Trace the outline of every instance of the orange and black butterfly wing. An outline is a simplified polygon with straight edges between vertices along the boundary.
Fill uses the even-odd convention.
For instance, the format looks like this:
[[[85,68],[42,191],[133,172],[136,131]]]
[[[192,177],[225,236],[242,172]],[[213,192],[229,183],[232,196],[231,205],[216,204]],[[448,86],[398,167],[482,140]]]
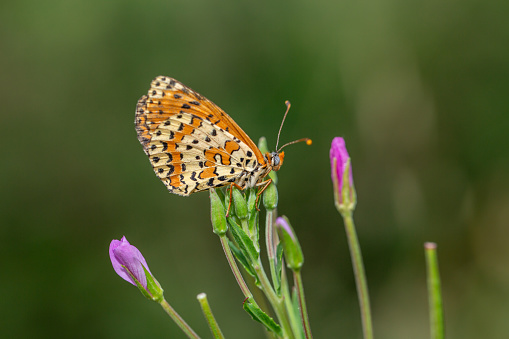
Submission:
[[[168,77],[160,76],[152,81],[150,91],[138,101],[135,122],[138,138],[150,160],[156,174],[163,182],[170,192],[186,196],[194,192],[225,185],[235,181],[244,171],[264,164],[263,156],[254,143],[228,115],[212,102],[176,80]]]

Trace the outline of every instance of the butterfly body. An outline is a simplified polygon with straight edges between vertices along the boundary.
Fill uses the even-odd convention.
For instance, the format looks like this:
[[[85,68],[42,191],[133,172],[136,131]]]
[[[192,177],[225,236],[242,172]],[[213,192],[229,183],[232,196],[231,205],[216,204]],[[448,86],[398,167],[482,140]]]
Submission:
[[[266,183],[264,179],[271,170],[279,170],[284,158],[284,152],[275,152],[263,154],[249,137],[225,112],[212,102],[176,80],[165,76],[159,76],[152,81],[150,91],[139,99],[136,110],[135,124],[138,138],[153,167],[156,174],[171,192],[180,195],[187,196],[195,192],[233,184],[243,189],[260,186]]]

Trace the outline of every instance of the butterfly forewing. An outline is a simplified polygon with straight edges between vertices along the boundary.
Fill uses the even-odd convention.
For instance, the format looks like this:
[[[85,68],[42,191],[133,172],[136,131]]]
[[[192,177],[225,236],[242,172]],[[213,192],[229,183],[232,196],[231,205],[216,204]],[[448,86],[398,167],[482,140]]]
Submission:
[[[237,180],[244,170],[250,171],[264,165],[264,159],[257,147],[235,122],[214,103],[172,78],[160,76],[153,80],[148,95],[141,98],[138,102],[135,122],[138,138],[150,160],[156,174],[173,194],[186,195],[214,187],[226,185]]]

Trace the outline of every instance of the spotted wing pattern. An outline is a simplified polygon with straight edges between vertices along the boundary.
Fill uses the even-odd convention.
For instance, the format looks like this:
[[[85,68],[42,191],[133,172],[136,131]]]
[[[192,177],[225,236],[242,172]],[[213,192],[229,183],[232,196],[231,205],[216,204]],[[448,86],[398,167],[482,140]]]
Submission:
[[[256,171],[266,164],[262,154],[253,142],[231,118],[215,104],[171,77],[159,76],[153,80],[148,94],[140,98],[137,105],[135,122],[138,138],[150,160],[156,174],[163,182],[170,192],[184,196],[213,187],[223,186],[236,181],[243,173]]]

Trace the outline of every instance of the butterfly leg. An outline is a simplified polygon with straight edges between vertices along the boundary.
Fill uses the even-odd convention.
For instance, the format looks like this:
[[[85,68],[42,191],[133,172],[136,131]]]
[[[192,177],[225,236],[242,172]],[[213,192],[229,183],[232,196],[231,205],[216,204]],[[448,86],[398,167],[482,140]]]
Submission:
[[[272,182],[273,181],[272,179],[268,179],[268,180],[258,183],[257,186],[261,186],[263,185],[262,189],[257,193],[256,201],[255,202],[255,206],[258,212],[259,211],[261,210],[258,208],[258,204],[259,198],[261,195],[267,188]]]
[[[229,215],[229,214],[231,207],[232,199],[232,195],[233,187],[235,187],[239,189],[240,190],[244,190],[244,188],[233,182],[230,185],[229,192],[230,190],[229,197],[229,203],[226,215],[227,218]]]

